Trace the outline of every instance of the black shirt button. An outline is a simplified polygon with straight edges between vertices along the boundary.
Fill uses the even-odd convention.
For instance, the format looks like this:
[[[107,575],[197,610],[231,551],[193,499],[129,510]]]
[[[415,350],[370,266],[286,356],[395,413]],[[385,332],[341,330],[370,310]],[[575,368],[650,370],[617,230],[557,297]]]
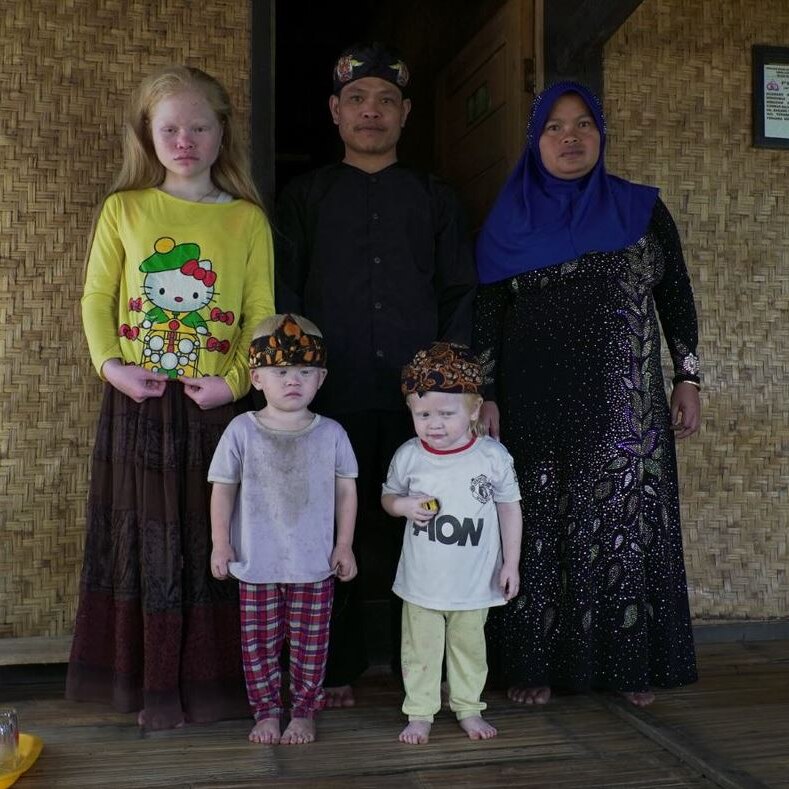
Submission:
[[[384,353],[381,349],[377,349],[375,353],[376,353],[376,357],[381,358],[383,358],[384,354]]]
[[[376,302],[374,303],[374,307],[376,310],[380,310],[382,307],[382,303],[380,302]]]
[[[379,214],[376,212],[375,211],[372,215],[372,217],[373,221],[377,221],[379,218]]]
[[[373,258],[373,262],[376,264],[380,264],[381,262],[381,258],[377,256]]]

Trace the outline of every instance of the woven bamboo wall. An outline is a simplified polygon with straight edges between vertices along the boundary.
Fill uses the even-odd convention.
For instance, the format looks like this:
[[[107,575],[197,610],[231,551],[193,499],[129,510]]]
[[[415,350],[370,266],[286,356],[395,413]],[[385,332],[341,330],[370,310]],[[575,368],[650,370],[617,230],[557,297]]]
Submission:
[[[789,522],[789,298],[789,152],[750,148],[750,47],[754,42],[789,46],[789,7],[784,0],[718,0],[714,3],[647,0],[606,47],[605,74],[611,138],[608,159],[611,171],[659,186],[682,231],[700,308],[702,358],[705,368],[703,435],[680,446],[685,534],[692,603],[697,618],[758,618],[788,614],[787,537]],[[82,547],[88,461],[101,389],[87,359],[79,318],[82,261],[91,212],[118,165],[120,116],[127,94],[152,67],[172,61],[199,65],[224,80],[243,116],[248,110],[249,3],[232,0],[29,0],[7,4],[0,19],[0,179],[0,386],[2,393],[0,436],[0,637],[66,634],[71,631]]]
[[[2,392],[0,447],[0,636],[56,636],[72,631],[81,561],[88,463],[100,398],[100,385],[89,363],[79,316],[83,258],[92,210],[108,186],[120,160],[119,133],[125,100],[144,75],[160,64],[183,62],[203,68],[224,81],[244,119],[248,114],[250,3],[234,0],[28,0],[5,3],[0,21],[0,157],[0,385]]]
[[[704,374],[702,434],[683,443],[680,449],[685,544],[694,615],[704,618],[760,618],[789,616],[787,533],[789,522],[789,151],[751,148],[751,46],[756,43],[789,46],[789,3],[785,0],[690,2],[686,0],[646,0],[606,46],[604,66],[606,102],[610,127],[609,170],[635,180],[658,185],[680,228],[700,312],[700,351]]]

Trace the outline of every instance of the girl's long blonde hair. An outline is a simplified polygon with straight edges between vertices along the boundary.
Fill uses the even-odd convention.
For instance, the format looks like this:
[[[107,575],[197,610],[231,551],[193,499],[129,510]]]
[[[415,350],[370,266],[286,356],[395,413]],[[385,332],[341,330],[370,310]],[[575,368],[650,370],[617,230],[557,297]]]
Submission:
[[[166,171],[156,156],[151,133],[150,119],[155,107],[162,99],[186,91],[194,91],[203,96],[217,116],[223,130],[222,143],[216,160],[211,169],[211,177],[214,184],[226,193],[253,203],[265,210],[257,188],[252,180],[247,152],[242,142],[228,93],[219,81],[198,68],[180,65],[163,67],[147,77],[133,95],[124,131],[122,167],[107,196],[116,192],[157,187],[165,180]]]
[[[198,68],[181,65],[172,65],[160,69],[148,76],[133,94],[124,127],[122,168],[104,198],[94,211],[87,249],[84,257],[83,276],[86,271],[98,221],[105,199],[118,192],[157,187],[164,182],[166,171],[156,155],[150,128],[150,118],[158,102],[165,98],[184,91],[196,91],[203,96],[217,116],[223,130],[222,141],[217,158],[211,169],[212,182],[223,191],[234,197],[246,200],[256,205],[266,213],[264,204],[252,179],[247,150],[243,144],[228,93],[218,80]]]

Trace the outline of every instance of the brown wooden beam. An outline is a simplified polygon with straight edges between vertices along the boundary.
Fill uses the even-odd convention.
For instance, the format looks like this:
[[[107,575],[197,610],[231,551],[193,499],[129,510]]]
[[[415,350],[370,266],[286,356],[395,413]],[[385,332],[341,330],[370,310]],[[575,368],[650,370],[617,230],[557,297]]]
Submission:
[[[265,202],[272,202],[275,187],[274,98],[275,8],[276,0],[250,0],[251,5],[250,82],[251,111],[250,116],[250,152],[253,179]]]
[[[5,638],[0,639],[0,667],[33,664],[63,664],[68,662],[72,637],[71,635],[48,637],[50,636],[31,637]]]
[[[546,84],[565,79],[576,79],[587,84],[602,97],[603,79],[603,65],[602,58],[604,45],[644,0],[544,0],[546,48]]]

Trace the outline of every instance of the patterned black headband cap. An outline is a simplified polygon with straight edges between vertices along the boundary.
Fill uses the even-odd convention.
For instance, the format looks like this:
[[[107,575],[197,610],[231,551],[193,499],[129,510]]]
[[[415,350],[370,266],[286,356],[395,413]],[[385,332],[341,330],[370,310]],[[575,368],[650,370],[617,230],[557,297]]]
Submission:
[[[418,351],[411,362],[402,369],[401,390],[404,396],[412,394],[422,395],[431,391],[450,393],[459,393],[480,394],[483,384],[483,373],[481,363],[466,345],[443,342],[435,342],[427,349]]]
[[[356,80],[366,77],[375,77],[383,79],[395,85],[403,92],[410,80],[410,73],[404,61],[395,52],[378,42],[371,44],[355,44],[344,51],[335,65],[333,72],[333,91],[338,97],[343,87]]]
[[[249,369],[272,366],[278,367],[300,365],[319,367],[326,367],[326,349],[322,337],[304,332],[292,314],[285,314],[281,322],[271,334],[258,337],[252,341],[249,351]]]

